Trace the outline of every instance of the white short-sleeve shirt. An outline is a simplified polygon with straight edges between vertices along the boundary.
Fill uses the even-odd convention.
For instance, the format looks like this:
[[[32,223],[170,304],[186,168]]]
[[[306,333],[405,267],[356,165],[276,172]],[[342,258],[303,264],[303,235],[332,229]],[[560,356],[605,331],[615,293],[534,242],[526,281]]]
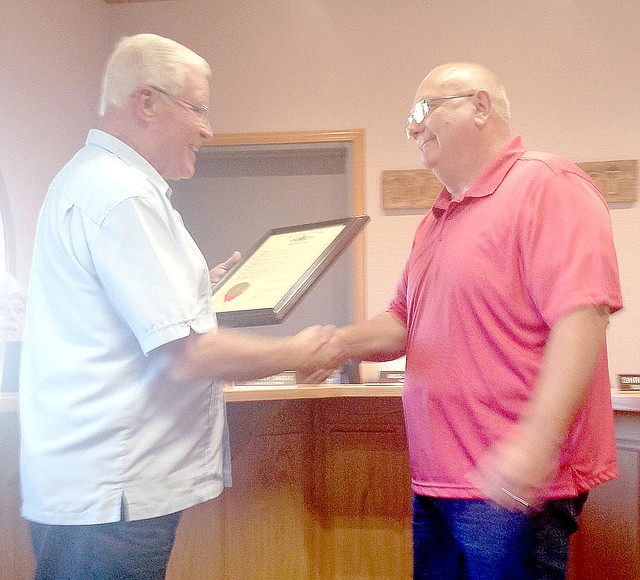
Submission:
[[[49,524],[92,524],[119,521],[123,500],[127,519],[144,519],[172,513],[218,496],[230,481],[229,452],[222,384],[208,380],[175,383],[164,371],[166,363],[155,348],[193,332],[202,333],[216,329],[207,263],[171,203],[168,184],[146,160],[118,139],[102,131],[91,130],[85,147],[65,166],[51,184],[39,217],[29,289],[20,383],[22,514],[26,519]]]

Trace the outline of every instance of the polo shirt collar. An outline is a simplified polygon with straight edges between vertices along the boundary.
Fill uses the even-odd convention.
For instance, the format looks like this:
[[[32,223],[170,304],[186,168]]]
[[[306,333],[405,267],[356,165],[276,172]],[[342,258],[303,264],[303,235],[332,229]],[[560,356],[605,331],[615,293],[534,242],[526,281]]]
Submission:
[[[526,150],[522,144],[522,140],[520,136],[515,136],[502,147],[483,169],[481,173],[468,190],[461,196],[455,200],[455,203],[461,203],[465,198],[474,197],[483,197],[494,193],[512,167],[523,154]],[[450,195],[446,188],[442,188],[432,207],[432,212],[438,217],[445,213],[452,202]]]

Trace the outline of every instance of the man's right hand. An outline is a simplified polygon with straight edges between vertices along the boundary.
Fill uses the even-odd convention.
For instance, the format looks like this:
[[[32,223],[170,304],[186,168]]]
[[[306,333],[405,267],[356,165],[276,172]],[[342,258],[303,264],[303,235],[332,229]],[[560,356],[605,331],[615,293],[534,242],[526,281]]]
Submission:
[[[339,337],[336,326],[329,325],[325,326],[312,326],[305,329],[290,339],[300,348],[300,361],[296,368],[299,383],[319,383],[323,381],[348,358],[344,341]]]

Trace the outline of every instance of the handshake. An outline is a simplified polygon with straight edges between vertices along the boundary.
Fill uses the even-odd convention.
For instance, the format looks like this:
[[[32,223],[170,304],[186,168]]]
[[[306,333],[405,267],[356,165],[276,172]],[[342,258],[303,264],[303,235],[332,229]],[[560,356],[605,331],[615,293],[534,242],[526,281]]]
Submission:
[[[209,357],[212,372],[226,380],[252,379],[266,376],[286,370],[295,370],[298,384],[320,384],[347,360],[391,360],[404,354],[406,343],[406,327],[393,314],[385,313],[371,322],[338,328],[332,325],[316,325],[308,327],[297,334],[283,339],[263,339],[257,342],[247,333],[217,332],[223,342],[233,340],[235,348],[220,347],[220,354],[217,358]],[[210,271],[210,281],[213,287],[231,269],[240,261],[240,252],[235,253]],[[225,364],[232,360],[236,362],[230,366]]]
[[[349,358],[346,342],[344,340],[344,332],[332,325],[316,325],[307,328],[295,335],[288,338],[285,347],[293,358],[294,364],[292,370],[296,370],[297,382],[301,384],[315,384],[323,382],[328,377]],[[240,261],[241,253],[237,251],[225,261],[219,264],[210,271],[210,279],[212,287],[219,282],[224,275]]]
[[[297,383],[302,384],[317,384],[322,382],[328,377],[350,357],[344,337],[344,332],[332,325],[321,326],[317,325],[306,328],[288,339],[294,356]]]

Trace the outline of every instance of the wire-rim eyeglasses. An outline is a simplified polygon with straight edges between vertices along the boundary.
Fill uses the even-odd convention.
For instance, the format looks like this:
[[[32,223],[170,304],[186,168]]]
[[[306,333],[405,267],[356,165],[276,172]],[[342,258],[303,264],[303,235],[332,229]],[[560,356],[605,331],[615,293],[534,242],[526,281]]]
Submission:
[[[421,124],[429,113],[431,108],[431,104],[437,101],[456,99],[474,96],[477,93],[475,92],[459,95],[436,97],[429,99],[422,99],[415,103],[409,116],[406,123],[406,136],[409,141],[411,138],[410,130],[411,124],[414,120],[416,124]]]

